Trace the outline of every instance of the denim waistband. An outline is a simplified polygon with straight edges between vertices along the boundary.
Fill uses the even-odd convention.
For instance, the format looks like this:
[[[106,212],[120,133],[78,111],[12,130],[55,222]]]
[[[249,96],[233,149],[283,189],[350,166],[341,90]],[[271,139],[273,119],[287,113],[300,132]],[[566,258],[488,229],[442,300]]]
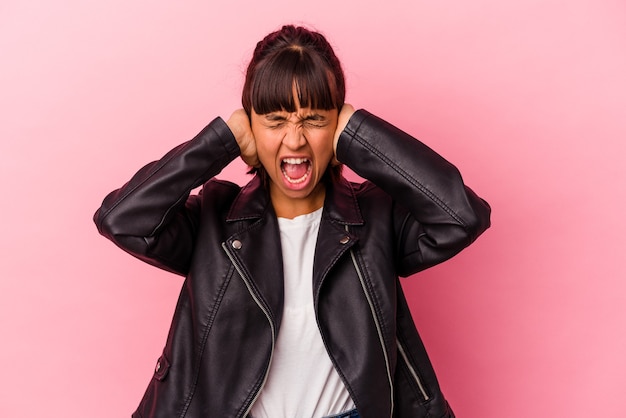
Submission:
[[[354,409],[349,411],[334,415],[323,417],[324,418],[360,418],[360,414],[359,416],[357,409]]]
[[[357,409],[352,409],[354,410],[347,411],[339,414],[322,417],[325,418],[360,418],[360,414],[359,416]],[[248,418],[254,418],[250,415],[248,415]]]

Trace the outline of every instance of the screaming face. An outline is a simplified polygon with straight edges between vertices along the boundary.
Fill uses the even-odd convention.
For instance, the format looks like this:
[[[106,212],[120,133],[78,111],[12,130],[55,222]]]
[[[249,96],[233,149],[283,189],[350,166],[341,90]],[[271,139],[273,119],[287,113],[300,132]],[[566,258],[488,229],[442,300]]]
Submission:
[[[308,213],[320,208],[323,204],[325,193],[324,185],[320,182],[330,162],[334,156],[333,143],[334,134],[337,127],[338,111],[303,108],[297,106],[294,112],[276,111],[261,115],[251,111],[251,125],[256,143],[258,158],[269,175],[270,183],[270,194],[274,208],[278,216],[291,218],[298,215]]]

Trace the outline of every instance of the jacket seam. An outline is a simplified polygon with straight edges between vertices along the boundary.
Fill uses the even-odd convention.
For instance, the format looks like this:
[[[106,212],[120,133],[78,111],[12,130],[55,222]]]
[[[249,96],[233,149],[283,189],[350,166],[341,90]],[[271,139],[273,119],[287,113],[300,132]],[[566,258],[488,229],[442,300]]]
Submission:
[[[357,395],[347,378],[345,373],[333,356],[329,352],[329,357],[335,369],[340,376],[350,396],[357,407],[361,403],[360,399]],[[329,344],[324,333],[322,332],[317,313],[319,305],[319,297],[324,280],[320,280],[319,285],[315,288],[314,299],[315,306],[314,307],[317,325],[324,345],[327,351],[328,351]],[[344,250],[338,251],[328,265],[328,267],[322,272],[322,277],[326,277],[328,273],[336,263],[349,249],[347,246]],[[329,217],[323,215],[322,222],[328,222],[335,227],[335,220]],[[351,235],[346,225],[345,232]],[[341,232],[345,231],[342,227]],[[342,222],[336,221],[338,223]]]
[[[159,229],[163,224],[170,213],[176,207],[184,200],[188,197],[190,192],[196,187],[202,183],[201,179],[205,179],[207,174],[214,166],[214,164],[210,164],[202,173],[195,177],[191,185],[186,188],[185,192],[180,195],[179,197],[165,212],[160,221],[155,227],[149,236],[154,236]],[[215,163],[224,166],[226,161],[227,162],[231,160],[229,151],[225,143],[221,140],[221,145],[222,145],[226,154],[215,160]],[[217,138],[221,139],[221,136],[215,127],[210,124],[206,127],[214,132]],[[201,137],[205,143],[204,136]],[[170,158],[167,162],[168,162],[172,159]],[[163,168],[162,165],[159,170]]]
[[[377,297],[377,292],[375,292],[372,285],[371,280],[364,267],[363,258],[360,251],[353,249],[352,250],[359,265],[361,273],[370,295],[373,297],[371,298],[375,312],[379,318],[383,318],[384,316]],[[379,321],[382,333],[386,347],[390,346],[389,342],[387,338],[388,332],[386,325],[381,321]]]
[[[351,132],[350,138],[357,141],[364,147],[395,171],[401,176],[412,184],[427,196],[456,221],[466,228],[467,227],[467,223],[447,205],[434,193],[403,169],[361,137],[358,133],[358,131],[363,121],[361,121],[355,130]]]
[[[263,304],[267,310],[270,315],[270,319],[275,323],[276,319],[274,312],[270,308],[270,306],[267,302],[262,296],[262,292],[257,288],[254,282],[250,279],[250,285],[256,294],[258,295],[259,299]],[[265,218],[263,215],[261,218],[248,227],[242,229],[234,235],[240,235],[245,232],[260,228],[267,222],[262,222]],[[242,271],[245,273],[246,277],[254,277],[251,273],[246,267],[244,263],[237,263],[242,267]]]
[[[198,362],[191,387],[191,390],[184,403],[180,416],[182,418],[186,415],[195,394],[200,373],[200,364],[206,348],[206,343],[214,322],[216,316],[219,310],[226,290],[232,278],[234,268],[232,265],[227,273],[226,279],[220,288],[218,294],[216,295],[214,308],[208,318],[207,325],[203,334],[201,349],[197,356],[197,360]]]
[[[139,188],[164,169],[166,165],[185,151],[185,145],[181,146],[165,160],[158,161],[152,172],[124,194],[103,214],[98,225],[99,229],[111,212],[121,204]],[[191,187],[187,186],[184,191],[172,205],[170,205],[161,218],[159,222],[147,236],[154,236],[156,232],[163,224],[165,220],[173,208],[177,206],[182,200],[186,198],[192,190],[200,184],[200,179],[204,178],[209,171],[211,171],[212,165],[209,165],[203,172],[194,178]],[[230,151],[222,141],[222,145],[227,155],[217,159],[215,162],[224,165],[224,161],[230,161]],[[204,129],[209,129],[215,133],[218,138],[221,137],[220,133],[210,124]],[[193,141],[193,139],[186,143]]]
[[[390,417],[393,416],[394,404],[394,384],[389,356],[388,343],[385,338],[386,330],[381,320],[384,316],[380,312],[379,304],[374,299],[375,292],[371,288],[371,284],[369,279],[362,268],[362,262],[360,254],[352,247],[350,250],[351,257],[369,306],[372,312],[373,318],[381,344],[381,348],[383,352],[383,356],[385,360],[385,367],[388,379],[390,399],[391,413]],[[347,232],[351,232],[346,224],[345,228]]]
[[[249,293],[259,308],[261,309],[268,320],[272,336],[272,345],[269,362],[259,380],[260,383],[256,383],[259,387],[250,393],[245,400],[238,412],[238,417],[243,410],[248,413],[265,383],[267,379],[275,348],[276,338],[275,316],[266,300],[263,298],[261,293],[250,278],[251,276],[250,272],[245,268],[245,264],[240,262],[234,253],[227,248],[226,241],[222,243],[222,247],[228,258],[233,269],[237,271],[245,285]],[[257,221],[251,226],[247,228],[243,228],[239,233],[260,227],[261,221]]]

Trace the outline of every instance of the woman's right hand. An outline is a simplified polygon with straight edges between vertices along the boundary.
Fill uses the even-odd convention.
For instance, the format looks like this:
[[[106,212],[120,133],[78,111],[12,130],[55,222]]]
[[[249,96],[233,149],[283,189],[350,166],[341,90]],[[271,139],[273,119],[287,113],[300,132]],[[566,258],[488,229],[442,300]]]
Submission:
[[[251,167],[259,167],[260,165],[258,158],[255,139],[251,129],[249,118],[244,109],[235,110],[226,123],[233,134],[240,148],[242,160]]]

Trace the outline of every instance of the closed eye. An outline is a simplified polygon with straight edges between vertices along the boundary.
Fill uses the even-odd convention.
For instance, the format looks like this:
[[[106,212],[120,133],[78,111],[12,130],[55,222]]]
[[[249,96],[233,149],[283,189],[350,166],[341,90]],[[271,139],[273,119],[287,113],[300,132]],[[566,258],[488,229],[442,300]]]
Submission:
[[[299,119],[298,124],[305,127],[317,129],[326,127],[328,124],[327,118],[322,115],[318,114],[311,114],[306,116]],[[290,119],[283,115],[274,113],[270,113],[263,116],[266,126],[271,129],[277,129],[282,127],[290,121]]]
[[[264,115],[265,123],[266,121],[266,126],[273,129],[278,128],[282,126],[287,122],[286,118],[280,115],[276,114],[266,114],[268,115]]]
[[[310,121],[305,121],[305,126],[313,128],[323,128],[328,125],[325,123]]]
[[[327,126],[327,120],[324,116],[317,114],[307,115],[303,120],[304,124],[309,127],[318,128],[322,128],[326,126]]]

